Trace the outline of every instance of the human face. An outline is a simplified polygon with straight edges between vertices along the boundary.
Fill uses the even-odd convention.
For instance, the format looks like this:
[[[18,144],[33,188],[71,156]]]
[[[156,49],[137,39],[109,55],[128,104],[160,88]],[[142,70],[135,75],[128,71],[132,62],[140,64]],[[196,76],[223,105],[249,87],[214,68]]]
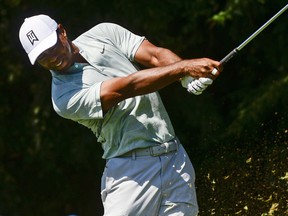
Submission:
[[[56,44],[42,53],[41,54],[37,59],[37,62],[43,67],[49,70],[59,71],[63,71],[67,69],[74,63],[72,49],[70,44],[67,38],[65,30],[60,26],[57,31],[58,38]]]

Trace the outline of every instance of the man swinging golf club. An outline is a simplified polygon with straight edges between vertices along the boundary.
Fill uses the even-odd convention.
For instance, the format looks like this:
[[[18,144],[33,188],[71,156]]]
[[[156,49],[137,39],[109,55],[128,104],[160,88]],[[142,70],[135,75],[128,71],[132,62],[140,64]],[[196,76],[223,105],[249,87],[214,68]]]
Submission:
[[[197,94],[203,91],[219,74],[221,70],[220,62],[206,58],[183,60],[168,49],[158,47],[149,42],[145,37],[136,35],[118,25],[110,23],[100,23],[71,42],[63,25],[55,21],[47,15],[37,15],[25,19],[19,31],[20,40],[32,64],[38,63],[52,73],[52,100],[54,109],[60,116],[77,122],[92,130],[103,149],[103,158],[107,161],[102,180],[102,188],[101,195],[103,203],[105,216],[160,216],[176,215],[195,216],[198,212],[198,208],[194,183],[195,179],[194,170],[189,158],[175,133],[167,113],[157,91],[186,76],[190,76],[196,79],[201,78],[191,92]],[[138,64],[144,65],[147,69],[139,70]],[[210,73],[215,67],[220,71],[215,74]]]
[[[157,91],[174,82],[181,80],[183,86],[191,93],[200,94],[207,88],[220,73],[225,62],[219,62],[207,58],[183,60],[168,49],[157,47],[145,38],[134,34],[118,25],[107,23],[99,24],[81,35],[73,41],[69,40],[65,28],[46,15],[38,15],[26,19],[20,29],[19,36],[23,47],[27,53],[32,64],[37,62],[52,73],[52,100],[55,111],[61,116],[83,124],[94,132],[104,151],[103,158],[107,160],[102,179],[102,189],[101,193],[105,216],[121,216],[125,215],[140,216],[193,216],[198,214],[198,208],[194,183],[195,179],[193,167],[186,152],[176,136],[169,118]],[[139,70],[137,64],[142,64],[149,69]],[[186,77],[191,78],[187,83]]]

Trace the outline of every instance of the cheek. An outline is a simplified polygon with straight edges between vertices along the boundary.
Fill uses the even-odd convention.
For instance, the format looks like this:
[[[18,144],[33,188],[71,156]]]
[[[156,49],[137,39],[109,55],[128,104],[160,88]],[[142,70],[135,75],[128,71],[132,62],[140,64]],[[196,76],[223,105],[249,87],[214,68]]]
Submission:
[[[63,51],[65,52],[63,52],[63,56],[65,60],[66,62],[67,60],[68,64],[71,64],[73,60],[73,54],[70,46],[68,43],[67,47],[66,45]]]
[[[71,48],[69,43],[67,42],[65,45],[65,51],[67,55],[68,56],[72,56],[72,53]]]

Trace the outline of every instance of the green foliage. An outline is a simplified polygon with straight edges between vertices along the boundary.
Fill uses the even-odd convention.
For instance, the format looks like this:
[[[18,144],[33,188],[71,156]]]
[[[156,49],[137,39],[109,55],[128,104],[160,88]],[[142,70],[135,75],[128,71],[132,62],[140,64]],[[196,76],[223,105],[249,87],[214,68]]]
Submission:
[[[1,37],[0,44],[1,62],[0,85],[1,90],[0,113],[0,214],[4,216],[63,215],[74,212],[82,216],[101,215],[102,210],[99,192],[100,179],[105,161],[101,159],[102,149],[90,131],[77,124],[59,117],[53,112],[50,97],[50,73],[38,67],[32,67],[18,40],[18,31],[24,17],[40,13],[48,13],[65,26],[71,39],[96,24],[103,21],[116,22],[147,38],[156,44],[170,48],[184,58],[212,57],[219,60],[238,45],[287,3],[283,0],[271,1],[262,0],[196,1],[189,0],[139,1],[124,0],[120,1],[64,0],[60,2],[44,0],[5,0],[0,2],[0,25]],[[288,117],[287,85],[288,55],[286,49],[288,41],[287,11],[226,65],[222,75],[200,96],[188,95],[179,84],[174,84],[160,92],[178,135],[190,155],[196,171],[198,196],[201,215],[288,215],[287,207]]]

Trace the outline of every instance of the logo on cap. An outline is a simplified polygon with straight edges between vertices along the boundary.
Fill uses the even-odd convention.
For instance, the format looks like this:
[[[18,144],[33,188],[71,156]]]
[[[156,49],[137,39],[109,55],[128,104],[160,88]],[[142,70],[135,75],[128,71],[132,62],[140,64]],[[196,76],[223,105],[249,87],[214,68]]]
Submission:
[[[35,40],[36,41],[40,41],[39,40],[33,31],[32,29],[31,31],[29,31],[26,35],[32,45],[34,45]]]

